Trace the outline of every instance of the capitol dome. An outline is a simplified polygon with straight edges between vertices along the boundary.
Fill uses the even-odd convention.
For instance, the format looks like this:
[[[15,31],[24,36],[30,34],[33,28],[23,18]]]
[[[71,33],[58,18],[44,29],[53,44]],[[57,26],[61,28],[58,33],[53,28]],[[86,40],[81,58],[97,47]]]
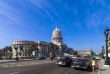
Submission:
[[[52,35],[52,39],[51,42],[58,45],[61,44],[62,44],[63,40],[62,42],[62,34],[59,28],[56,26],[56,27],[53,31]]]
[[[53,32],[52,37],[53,38],[58,38],[62,37],[60,29],[57,27],[56,27]]]

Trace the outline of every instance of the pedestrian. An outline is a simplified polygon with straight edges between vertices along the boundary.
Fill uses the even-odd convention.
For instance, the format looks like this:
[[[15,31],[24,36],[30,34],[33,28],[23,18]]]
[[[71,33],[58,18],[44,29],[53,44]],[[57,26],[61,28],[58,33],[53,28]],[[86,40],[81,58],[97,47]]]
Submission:
[[[92,62],[92,69],[94,73],[95,71],[96,61],[93,57]]]
[[[51,61],[53,61],[53,57],[52,53],[50,53],[50,57]]]
[[[51,57],[51,61],[53,61],[53,57]]]

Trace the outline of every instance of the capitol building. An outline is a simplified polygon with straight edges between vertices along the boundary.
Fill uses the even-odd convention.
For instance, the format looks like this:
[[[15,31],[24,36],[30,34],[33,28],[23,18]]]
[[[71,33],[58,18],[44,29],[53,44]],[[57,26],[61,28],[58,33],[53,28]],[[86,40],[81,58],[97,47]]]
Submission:
[[[59,28],[58,29],[57,25],[53,31],[51,41],[50,43],[43,41],[36,41],[22,40],[16,40],[12,42],[12,58],[16,58],[17,57],[22,58],[26,58],[38,56],[40,53],[42,56],[49,57],[50,56],[50,52],[51,54],[52,52],[55,57],[62,53],[71,53],[72,52],[72,48],[70,48],[65,44],[63,43],[63,39],[62,34]]]

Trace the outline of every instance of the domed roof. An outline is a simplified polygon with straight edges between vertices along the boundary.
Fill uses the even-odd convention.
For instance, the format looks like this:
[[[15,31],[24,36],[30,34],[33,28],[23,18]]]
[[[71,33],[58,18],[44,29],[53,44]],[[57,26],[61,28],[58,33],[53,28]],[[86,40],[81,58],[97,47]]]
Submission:
[[[62,35],[60,30],[57,25],[53,32],[52,37],[53,38],[62,38]]]

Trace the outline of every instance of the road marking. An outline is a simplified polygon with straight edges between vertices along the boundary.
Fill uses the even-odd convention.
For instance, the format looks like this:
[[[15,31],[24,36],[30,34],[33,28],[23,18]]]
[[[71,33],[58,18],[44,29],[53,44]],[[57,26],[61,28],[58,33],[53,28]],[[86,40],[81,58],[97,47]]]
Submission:
[[[14,67],[14,65],[10,65],[10,67]]]
[[[20,72],[25,70],[26,69],[21,69],[21,70],[14,72],[8,74],[16,74],[20,73]]]
[[[8,66],[9,65],[2,67],[3,68],[7,68]]]
[[[18,66],[23,66],[21,65],[15,65]]]
[[[12,74],[16,74],[20,72],[11,72],[13,73],[9,73]]]

